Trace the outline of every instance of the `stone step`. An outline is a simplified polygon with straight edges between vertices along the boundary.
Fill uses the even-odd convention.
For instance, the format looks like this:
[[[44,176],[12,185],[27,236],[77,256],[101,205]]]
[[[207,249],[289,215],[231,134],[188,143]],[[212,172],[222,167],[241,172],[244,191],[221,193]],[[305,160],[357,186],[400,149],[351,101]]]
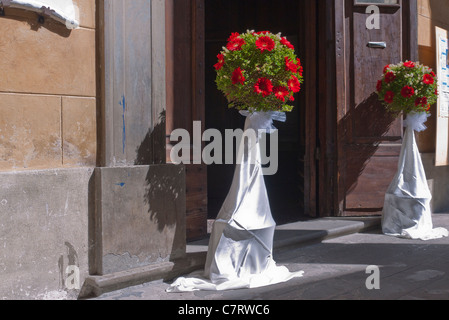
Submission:
[[[205,239],[189,243],[188,242],[186,255],[182,258],[172,261],[164,262],[139,268],[114,273],[102,276],[88,276],[80,293],[80,299],[100,296],[105,293],[153,281],[159,280],[170,281],[180,276],[185,275],[203,268],[205,264],[209,239]],[[309,245],[313,243],[318,243],[325,240],[350,234],[363,232],[380,228],[381,218],[377,216],[373,217],[347,218],[324,218],[299,222],[277,226],[275,233],[273,246],[275,250],[288,250],[288,248]]]

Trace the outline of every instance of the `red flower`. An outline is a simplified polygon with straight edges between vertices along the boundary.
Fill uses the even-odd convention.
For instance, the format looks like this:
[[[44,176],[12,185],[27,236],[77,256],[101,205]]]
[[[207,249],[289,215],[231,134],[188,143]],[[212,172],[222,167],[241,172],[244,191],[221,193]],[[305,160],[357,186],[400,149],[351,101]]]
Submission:
[[[280,42],[282,42],[280,43],[288,47],[289,48],[294,50],[295,49],[293,45],[284,37],[282,37]]]
[[[290,96],[289,100],[293,102],[294,100],[295,102],[295,99],[293,95],[291,96]]]
[[[408,86],[404,86],[401,91],[401,94],[404,98],[408,98],[412,97],[415,93],[414,89],[412,87]]]
[[[271,32],[267,31],[261,31],[254,33],[257,35],[265,34],[269,34]]]
[[[423,105],[421,106],[425,107],[428,103],[428,101],[427,97],[418,98],[420,97],[418,97],[415,101],[415,106]]]
[[[436,87],[434,94],[436,95],[440,94],[438,92],[438,89]]]
[[[234,37],[233,39],[231,35],[232,40],[227,44],[227,49],[231,51],[237,51],[241,50],[242,46],[246,44],[245,40],[239,37]]]
[[[245,78],[243,75],[242,71],[240,67],[236,68],[238,69],[235,69],[232,75],[232,83],[234,84],[238,84],[239,82],[242,86],[243,85],[246,79]]]
[[[301,87],[300,88],[301,84],[300,82],[296,76],[292,76],[290,80],[288,82],[288,87],[290,91],[295,92],[295,93],[300,91]]]
[[[428,98],[427,97],[423,97],[421,100],[421,103],[423,107],[427,105],[428,103]]]
[[[275,42],[270,37],[266,36],[261,36],[256,42],[256,44],[257,48],[261,50],[261,52],[262,52],[266,51],[264,50],[271,51],[275,48]]]
[[[285,102],[285,97],[289,95],[289,92],[287,88],[280,86],[273,88],[273,91],[277,99],[281,101]]]
[[[390,66],[391,65],[386,65],[383,70],[383,73],[386,74]]]
[[[392,72],[388,72],[385,76],[385,81],[386,83],[390,83],[393,82],[396,78],[395,74]]]
[[[298,72],[298,67],[294,62],[289,59],[291,58],[285,57],[286,69],[284,70],[289,71],[296,73]]]
[[[385,95],[384,100],[387,103],[392,103],[393,101],[394,96],[394,92],[392,91],[387,91]]]
[[[410,61],[408,61],[404,63],[404,66],[409,68],[413,68],[415,67],[415,63]]]
[[[431,75],[434,77],[437,75],[432,71],[431,70]]]
[[[234,41],[240,37],[240,34],[235,32],[236,33],[232,33],[228,40],[229,42],[233,42]]]
[[[219,54],[217,57],[219,61],[218,62],[218,63],[214,65],[214,66],[216,70],[220,70],[224,65],[225,63],[224,56],[223,54]]]
[[[434,83],[434,78],[429,74],[425,74],[423,80],[424,83],[428,85],[430,85]]]
[[[380,92],[382,88],[382,83],[383,85],[382,80],[379,80],[377,83],[376,89],[378,93],[379,92]]]
[[[255,85],[254,90],[257,94],[261,94],[265,97],[269,95],[273,92],[273,86],[270,80],[264,77],[262,78],[260,78]]]
[[[302,75],[303,77],[303,67],[302,67],[300,58],[297,58],[297,63],[298,71],[301,77]]]

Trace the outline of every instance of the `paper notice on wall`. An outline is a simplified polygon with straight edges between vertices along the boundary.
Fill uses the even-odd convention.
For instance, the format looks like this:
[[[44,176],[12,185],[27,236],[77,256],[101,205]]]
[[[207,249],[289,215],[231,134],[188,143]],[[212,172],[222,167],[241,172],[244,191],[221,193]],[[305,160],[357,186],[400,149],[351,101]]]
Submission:
[[[43,14],[49,16],[58,21],[65,24],[67,28],[72,29],[79,27],[79,17],[77,7],[74,5],[72,0],[0,0],[0,5],[7,7],[19,8],[32,11]]]
[[[440,98],[439,107],[439,117],[443,117],[445,118],[449,117],[449,73],[448,42],[448,38],[440,36],[438,39],[438,68],[439,90],[439,100]]]

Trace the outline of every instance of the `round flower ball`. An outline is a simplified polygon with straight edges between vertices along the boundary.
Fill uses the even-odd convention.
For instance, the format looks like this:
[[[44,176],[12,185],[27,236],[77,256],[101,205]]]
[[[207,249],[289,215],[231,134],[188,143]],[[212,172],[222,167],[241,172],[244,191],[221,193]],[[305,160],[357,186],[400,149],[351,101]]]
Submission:
[[[410,61],[406,61],[398,64],[391,64],[384,67],[382,78],[377,83],[376,91],[380,99],[389,111],[396,113],[404,112],[406,114],[412,112],[425,112],[429,114],[430,106],[436,102],[438,97],[437,82],[437,78],[432,69],[417,62]]]
[[[287,112],[292,111],[293,107],[290,103],[295,100],[295,94],[300,91],[303,80],[303,69],[300,59],[296,56],[294,46],[284,37],[280,34],[274,34],[268,31],[248,31],[242,34],[232,33],[228,39],[228,43],[217,56],[218,61],[214,66],[217,73],[216,83],[219,90],[223,92],[229,103],[229,107],[255,112],[278,111]]]

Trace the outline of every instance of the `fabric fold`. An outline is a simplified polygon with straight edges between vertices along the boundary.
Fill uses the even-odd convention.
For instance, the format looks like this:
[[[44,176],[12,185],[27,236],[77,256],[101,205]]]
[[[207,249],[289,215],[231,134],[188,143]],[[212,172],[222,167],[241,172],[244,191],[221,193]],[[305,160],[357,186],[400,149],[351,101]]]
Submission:
[[[239,147],[238,158],[231,187],[214,224],[210,239],[204,271],[192,274],[188,277],[182,277],[176,280],[166,291],[171,292],[181,292],[186,291],[209,290],[213,291],[260,287],[287,281],[295,277],[303,277],[303,271],[292,273],[284,266],[277,266],[272,256],[273,240],[276,224],[272,216],[264,179],[262,172],[259,135],[254,139],[243,139]],[[276,130],[272,120],[285,121],[285,117],[281,113],[247,112],[240,112],[246,117],[245,130],[270,131]]]

